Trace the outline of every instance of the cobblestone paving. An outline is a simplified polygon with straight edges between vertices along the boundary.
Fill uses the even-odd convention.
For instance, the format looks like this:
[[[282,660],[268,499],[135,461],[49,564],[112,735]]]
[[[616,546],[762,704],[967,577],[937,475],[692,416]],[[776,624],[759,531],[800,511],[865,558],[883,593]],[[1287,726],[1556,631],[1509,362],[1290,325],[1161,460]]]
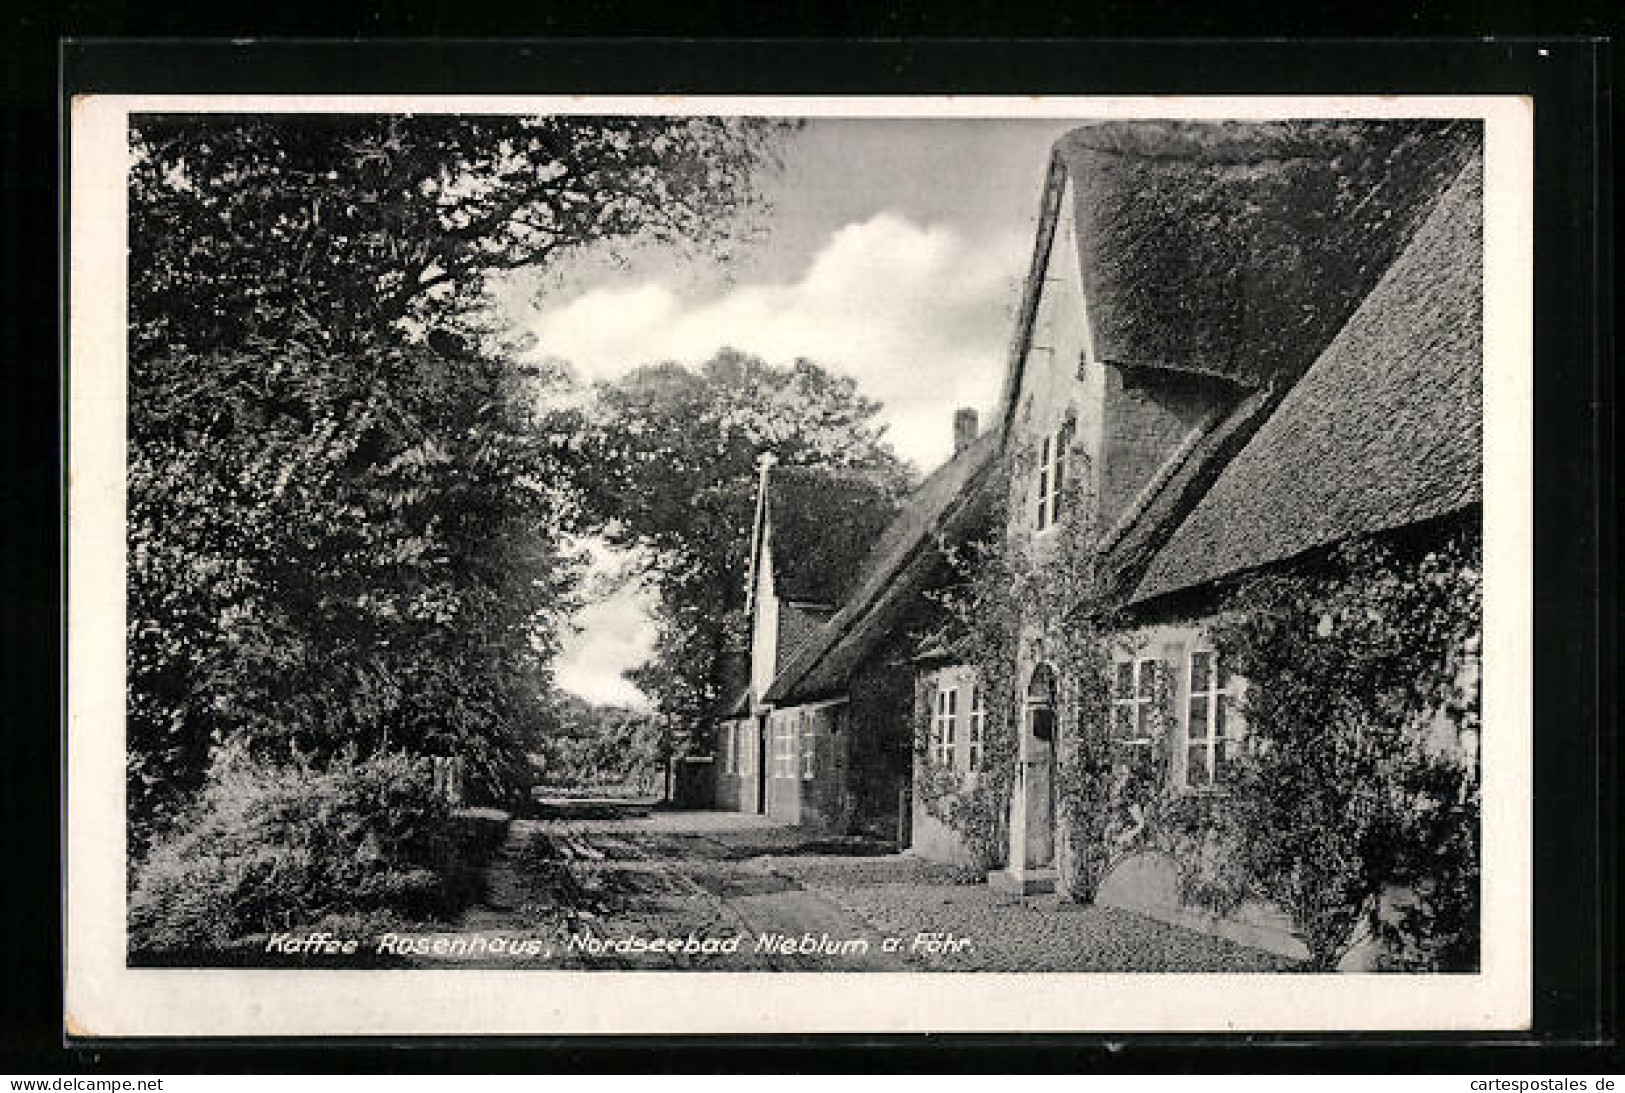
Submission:
[[[676,813],[610,803],[561,802],[541,811],[542,819],[517,819],[489,871],[487,899],[441,936],[506,940],[503,950],[413,956],[419,966],[445,967],[758,971],[1271,971],[1291,966],[1285,959],[1116,909],[1063,906],[1052,897],[1020,898],[996,893],[964,870],[893,853],[865,839],[818,839],[757,817],[725,813]],[[625,939],[669,939],[654,951],[635,951]]]
[[[1062,904],[1054,896],[1018,897],[997,893],[985,885],[952,887],[899,882],[848,886],[818,883],[813,888],[888,934],[905,937],[916,965],[942,971],[1259,972],[1289,970],[1294,963],[1283,957],[1161,922],[1122,909]]]

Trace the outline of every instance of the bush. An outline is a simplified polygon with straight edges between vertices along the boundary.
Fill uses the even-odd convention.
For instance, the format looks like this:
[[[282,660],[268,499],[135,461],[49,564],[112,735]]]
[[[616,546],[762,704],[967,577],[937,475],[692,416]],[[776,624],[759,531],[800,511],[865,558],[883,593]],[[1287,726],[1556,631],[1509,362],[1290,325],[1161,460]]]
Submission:
[[[1249,835],[1239,843],[1239,863],[1261,892],[1288,912],[1316,970],[1333,970],[1362,933],[1399,946],[1405,966],[1446,970],[1476,966],[1478,942],[1477,652],[1481,627],[1481,559],[1475,531],[1455,535],[1417,559],[1373,542],[1348,544],[1322,572],[1261,579],[1239,593],[1230,620],[1216,630],[1215,643],[1248,685],[1242,711],[1251,747],[1235,764],[1231,806],[1236,827]],[[1381,917],[1386,892],[1410,886],[1420,899],[1403,913],[1396,932]]]
[[[413,918],[443,916],[469,904],[478,894],[477,874],[453,838],[449,807],[433,793],[430,761],[392,754],[337,760],[324,771],[302,766],[267,766],[233,750],[216,763],[195,808],[135,868],[129,907],[129,935],[131,951],[219,949],[252,934],[312,926],[331,916],[385,912]]]
[[[921,764],[920,794],[929,812],[958,835],[971,858],[970,870],[980,879],[990,871],[1003,868],[1008,858],[1008,787],[1003,781],[990,785],[991,779],[966,783],[958,772],[927,764]]]

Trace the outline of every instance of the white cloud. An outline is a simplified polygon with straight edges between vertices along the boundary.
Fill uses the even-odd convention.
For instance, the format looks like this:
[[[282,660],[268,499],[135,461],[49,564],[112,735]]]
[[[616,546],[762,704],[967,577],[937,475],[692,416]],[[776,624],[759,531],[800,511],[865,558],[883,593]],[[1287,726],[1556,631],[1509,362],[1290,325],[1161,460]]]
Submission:
[[[836,230],[795,282],[746,284],[696,301],[656,281],[602,286],[536,312],[527,324],[538,340],[536,354],[569,360],[584,380],[612,379],[641,364],[670,359],[696,364],[726,345],[782,363],[802,355],[858,380],[862,392],[882,402],[891,437],[899,452],[927,471],[949,455],[952,411],[960,405],[974,405],[986,415],[997,395],[1026,235],[1011,232],[993,247],[972,244],[952,226],[922,225],[889,211]]]
[[[535,356],[565,358],[585,381],[614,379],[642,364],[672,359],[696,365],[726,345],[782,364],[802,356],[857,379],[862,393],[880,402],[892,444],[926,473],[951,454],[951,414],[959,406],[975,406],[988,421],[999,389],[1018,287],[1031,231],[1009,231],[992,246],[973,242],[951,226],[922,225],[892,212],[835,230],[793,282],[744,284],[698,299],[651,279],[603,285],[532,311],[525,323],[537,337]],[[578,612],[555,667],[559,686],[598,702],[642,705],[648,702],[622,675],[651,655],[653,592],[615,577],[624,562],[591,543],[595,592],[591,603]]]
[[[655,606],[654,593],[635,576],[635,558],[594,537],[577,543],[586,553],[589,565],[585,590],[587,604],[575,613],[571,627],[561,635],[561,649],[554,665],[556,683],[560,688],[598,703],[645,707],[649,700],[623,676],[625,671],[646,661],[652,652],[655,628],[650,615]]]

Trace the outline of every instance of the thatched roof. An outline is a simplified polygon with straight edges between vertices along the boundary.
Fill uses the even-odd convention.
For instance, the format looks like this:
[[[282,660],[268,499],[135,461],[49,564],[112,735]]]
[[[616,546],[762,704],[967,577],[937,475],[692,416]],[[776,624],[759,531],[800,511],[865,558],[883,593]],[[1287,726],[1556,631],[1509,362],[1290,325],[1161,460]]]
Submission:
[[[752,612],[763,543],[771,552],[774,592],[780,600],[797,606],[782,617],[780,638],[797,647],[810,641],[813,620],[829,613],[849,595],[862,571],[862,563],[900,508],[890,493],[865,474],[846,468],[768,463],[760,480],[752,534],[749,591]],[[717,710],[718,717],[746,716],[753,706],[748,649],[724,653],[724,665],[719,682],[725,697]],[[780,648],[781,659],[790,649]]]
[[[1113,363],[1180,364],[1257,382],[1299,372],[1325,347],[1398,254],[1446,181],[1462,166],[1476,123],[1398,120],[1238,123],[1144,122],[1100,124],[1073,130],[1056,147],[1073,181],[1079,253],[1097,355]]]
[[[770,471],[766,496],[775,589],[779,599],[836,606],[851,589],[860,563],[899,510],[894,498],[868,478],[838,469],[801,466],[776,466]]]
[[[1060,138],[1054,149],[1034,253],[1011,347],[1004,393],[1004,421],[1013,413],[1064,186],[1071,181],[1080,270],[1096,357],[1114,365],[1177,369],[1222,376],[1252,388],[1293,382],[1324,349],[1408,241],[1440,192],[1480,143],[1478,122],[1394,119],[1330,121],[1115,121],[1086,124]]]
[[[1354,536],[1408,525],[1463,509],[1481,500],[1482,264],[1482,162],[1474,157],[1455,178],[1415,236],[1327,347],[1151,560],[1131,598],[1138,602],[1288,558]]]
[[[775,703],[820,698],[844,689],[849,672],[888,635],[901,610],[914,600],[934,568],[942,563],[937,537],[954,533],[973,512],[976,493],[998,447],[998,434],[992,431],[976,439],[935,472],[911,495],[865,559],[841,608],[801,648],[778,675],[763,699]]]

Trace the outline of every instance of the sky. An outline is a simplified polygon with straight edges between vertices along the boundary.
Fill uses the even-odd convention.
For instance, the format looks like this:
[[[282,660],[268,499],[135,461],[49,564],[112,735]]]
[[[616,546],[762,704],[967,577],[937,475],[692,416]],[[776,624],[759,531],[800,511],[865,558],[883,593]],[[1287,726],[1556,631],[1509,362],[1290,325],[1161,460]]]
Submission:
[[[699,364],[725,345],[783,364],[803,356],[856,380],[862,393],[880,402],[888,438],[900,455],[926,474],[951,455],[951,420],[956,407],[975,407],[987,423],[999,390],[1019,291],[1031,253],[1049,147],[1072,123],[1053,119],[820,119],[789,137],[782,171],[762,181],[771,206],[755,239],[725,264],[707,258],[646,251],[629,256],[624,268],[586,261],[533,283],[518,277],[503,292],[503,304],[518,325],[536,336],[535,357],[565,359],[582,381],[613,380],[642,364],[670,360]],[[647,613],[652,594],[626,577],[627,561],[593,544],[594,576],[587,606],[577,614],[556,667],[558,685],[593,701],[639,705],[645,701],[621,674],[647,657],[653,636]]]

